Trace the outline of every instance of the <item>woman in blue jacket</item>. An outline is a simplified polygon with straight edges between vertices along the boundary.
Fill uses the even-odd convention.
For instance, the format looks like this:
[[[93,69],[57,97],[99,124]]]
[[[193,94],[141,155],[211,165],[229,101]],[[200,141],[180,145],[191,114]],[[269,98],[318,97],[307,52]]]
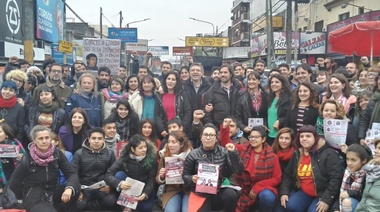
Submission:
[[[85,73],[79,78],[77,90],[70,97],[69,95],[65,109],[66,113],[69,114],[73,108],[79,107],[86,111],[89,121],[90,127],[101,127],[102,123],[103,104],[101,103],[100,96],[97,90],[97,85],[95,77],[91,74]]]

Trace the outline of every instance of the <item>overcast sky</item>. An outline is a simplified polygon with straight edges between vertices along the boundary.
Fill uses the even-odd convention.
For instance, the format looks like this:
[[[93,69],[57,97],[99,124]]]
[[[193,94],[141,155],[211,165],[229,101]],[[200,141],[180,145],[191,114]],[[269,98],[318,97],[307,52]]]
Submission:
[[[126,23],[150,18],[150,20],[143,22],[129,25],[138,28],[138,39],[154,39],[148,43],[151,46],[184,46],[185,42],[180,40],[185,38],[185,36],[195,36],[196,33],[212,33],[212,25],[188,19],[191,17],[210,22],[219,27],[219,32],[226,30],[231,23],[230,17],[232,16],[231,10],[233,5],[233,0],[66,0],[66,2],[82,19],[90,24],[99,24],[100,18],[100,6],[103,10],[103,13],[115,27],[119,27],[119,12],[122,11],[124,19],[123,27]],[[67,10],[67,17],[75,17],[70,10]],[[111,27],[113,26],[103,17],[103,23]],[[75,18],[76,23],[80,20]]]

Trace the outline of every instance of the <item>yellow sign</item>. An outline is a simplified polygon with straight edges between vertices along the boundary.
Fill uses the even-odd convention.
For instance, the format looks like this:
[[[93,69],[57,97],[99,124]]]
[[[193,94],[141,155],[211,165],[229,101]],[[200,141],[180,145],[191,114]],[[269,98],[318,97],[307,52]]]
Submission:
[[[229,47],[229,38],[227,37],[192,37],[186,36],[185,41],[185,46],[193,46],[198,47],[196,46],[203,47]]]
[[[61,40],[59,41],[58,50],[59,52],[72,53],[73,49],[73,43],[71,42]]]
[[[253,20],[252,29],[253,31],[257,31],[266,27],[267,25],[266,21],[266,17],[261,17],[263,18],[258,19],[254,21]],[[272,19],[272,27],[275,28],[282,28],[283,26],[283,17],[279,16],[273,16]]]

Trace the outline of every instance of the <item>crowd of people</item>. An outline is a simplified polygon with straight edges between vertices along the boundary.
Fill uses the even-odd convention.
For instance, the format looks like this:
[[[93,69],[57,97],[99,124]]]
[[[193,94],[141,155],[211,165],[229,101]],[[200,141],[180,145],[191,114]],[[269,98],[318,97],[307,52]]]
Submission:
[[[314,211],[321,212],[334,211],[376,211],[380,206],[379,189],[380,177],[380,138],[366,139],[368,130],[380,130],[380,67],[363,56],[359,64],[350,61],[345,67],[338,67],[332,58],[318,58],[315,68],[304,62],[293,69],[284,63],[266,72],[266,62],[258,59],[253,67],[238,63],[221,65],[212,69],[211,76],[206,76],[202,64],[191,61],[189,66],[173,69],[172,64],[166,61],[161,64],[162,75],[154,75],[145,64],[135,67],[128,76],[126,66],[121,66],[117,74],[112,74],[108,67],[98,67],[97,76],[89,72],[86,64],[78,60],[71,66],[59,64],[48,58],[42,68],[31,66],[25,61],[12,57],[6,67],[0,89],[0,145],[17,146],[13,155],[0,152],[0,187],[2,192],[12,191],[22,203],[21,207],[31,212],[103,210],[134,211],[128,207],[122,208],[117,203],[120,191],[132,189],[133,185],[126,177],[145,183],[142,193],[133,198],[138,202],[136,211],[152,211],[156,202],[167,212],[194,211],[207,212],[221,210],[226,212],[271,211]],[[326,135],[324,124],[329,119],[344,121],[347,125],[344,144],[332,145],[335,139]],[[169,168],[166,160],[172,157],[179,158],[183,163],[180,168],[181,182],[174,184],[165,182]],[[215,182],[201,177],[199,168],[200,164],[213,164],[219,166]],[[199,191],[196,185],[201,185],[218,188],[214,194]],[[90,189],[86,188],[100,182],[100,188]],[[251,120],[258,120],[259,124],[252,125]],[[18,68],[13,66],[18,60]]]

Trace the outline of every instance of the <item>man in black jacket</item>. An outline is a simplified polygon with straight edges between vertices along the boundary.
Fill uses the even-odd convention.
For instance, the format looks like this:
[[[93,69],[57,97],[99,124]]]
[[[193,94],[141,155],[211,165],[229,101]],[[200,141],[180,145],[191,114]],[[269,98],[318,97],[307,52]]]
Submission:
[[[220,126],[224,119],[225,118],[231,115],[235,115],[235,112],[238,99],[238,93],[241,89],[241,84],[237,80],[233,78],[233,68],[229,65],[224,65],[220,67],[220,80],[216,80],[210,88],[204,95],[204,103],[206,106],[206,114],[204,119],[204,123],[212,123],[216,126]]]
[[[115,160],[115,153],[110,149],[108,149],[105,143],[105,132],[100,128],[94,128],[90,134],[88,139],[83,143],[82,148],[75,152],[73,162],[73,166],[76,170],[79,176],[79,179],[83,189],[80,194],[77,206],[78,211],[83,211],[90,205],[94,206],[98,203],[100,207],[114,207],[117,199],[117,195],[115,191],[111,190],[109,186],[105,184],[103,180],[108,169],[112,165]],[[98,187],[100,188],[87,188],[84,186],[90,186],[96,183],[103,184]]]

